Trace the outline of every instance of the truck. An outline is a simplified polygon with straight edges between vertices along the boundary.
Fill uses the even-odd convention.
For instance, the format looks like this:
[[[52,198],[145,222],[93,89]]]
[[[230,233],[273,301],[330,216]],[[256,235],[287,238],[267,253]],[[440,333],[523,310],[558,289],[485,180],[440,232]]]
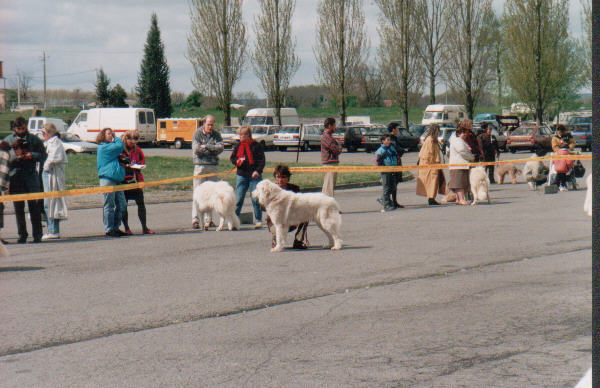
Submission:
[[[201,126],[202,118],[196,117],[194,118],[161,118],[157,119],[157,128],[156,143],[160,145],[174,145],[175,149],[180,149],[191,144],[195,130]]]
[[[68,126],[66,122],[59,118],[55,118],[39,116],[34,116],[29,118],[28,125],[28,132],[37,136],[42,137],[41,133],[43,128],[45,124],[50,123],[54,124],[57,129],[59,133],[63,133],[67,131]]]
[[[248,111],[242,121],[242,125],[251,125],[249,126],[258,125],[300,125],[299,117],[295,108],[281,108],[281,119],[282,123],[280,123],[275,113],[275,108],[256,108],[248,110]]]
[[[95,142],[98,134],[103,128],[111,128],[116,136],[120,136],[126,132],[132,130],[137,130],[140,136],[139,143],[152,143],[156,141],[156,125],[154,111],[150,108],[145,108],[137,107],[135,108],[94,108],[80,111],[69,128],[67,132],[78,135],[80,139],[91,142]]]
[[[448,125],[454,126],[459,121],[467,117],[466,110],[464,105],[454,105],[435,104],[426,106],[421,124],[426,125],[437,124],[441,126]]]

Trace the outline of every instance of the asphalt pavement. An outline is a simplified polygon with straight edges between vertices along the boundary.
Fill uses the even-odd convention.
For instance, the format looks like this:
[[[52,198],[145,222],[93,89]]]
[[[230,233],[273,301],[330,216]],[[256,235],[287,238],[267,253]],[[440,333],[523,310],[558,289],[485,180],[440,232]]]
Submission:
[[[11,257],[0,259],[0,380],[3,387],[46,386],[126,387],[145,386],[301,387],[312,386],[385,387],[410,386],[573,386],[591,365],[592,307],[592,250],[591,219],[583,213],[584,190],[547,195],[529,190],[521,178],[518,185],[492,185],[492,205],[427,207],[425,198],[415,196],[415,181],[399,184],[398,200],[407,208],[387,213],[379,213],[380,186],[335,192],[343,212],[341,233],[344,248],[338,252],[322,249],[326,237],[313,225],[309,226],[310,250],[270,253],[270,233],[245,226],[237,232],[191,231],[191,204],[184,202],[148,205],[148,223],[158,234],[142,235],[133,204],[129,209],[134,236],[108,239],[101,232],[101,208],[71,210],[69,220],[61,223],[61,240],[42,244],[8,245]],[[4,236],[16,235],[12,216],[6,216]]]

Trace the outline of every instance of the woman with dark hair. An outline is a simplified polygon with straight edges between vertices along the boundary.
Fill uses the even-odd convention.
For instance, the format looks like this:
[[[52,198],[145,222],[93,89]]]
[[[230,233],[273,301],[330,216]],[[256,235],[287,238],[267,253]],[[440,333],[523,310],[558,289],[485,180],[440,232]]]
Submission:
[[[66,171],[67,157],[57,129],[54,124],[50,123],[44,125],[42,132],[45,143],[47,153],[47,157],[43,165],[42,179],[45,192],[65,190],[66,181]],[[60,238],[59,221],[68,218],[66,199],[64,197],[44,198],[44,206],[47,217],[47,234],[42,235],[42,240],[56,239]]]
[[[427,196],[429,205],[440,205],[436,200],[437,194],[446,194],[446,184],[444,175],[442,169],[418,169],[416,195]],[[432,165],[441,163],[441,158],[440,147],[438,141],[440,129],[439,125],[433,123],[424,135],[425,139],[419,154],[419,165]]]
[[[96,141],[98,145],[97,154],[97,167],[100,186],[115,186],[119,184],[124,180],[125,174],[125,169],[120,165],[119,158],[124,149],[123,142],[117,137],[115,137],[111,128],[103,128],[97,137]],[[126,234],[119,229],[122,219],[122,215],[126,205],[125,195],[122,191],[103,193],[104,200],[103,211],[103,220],[105,235],[109,237],[119,237]]]
[[[257,184],[262,180],[262,174],[265,164],[265,157],[262,145],[252,139],[252,129],[248,126],[242,126],[239,131],[240,141],[233,147],[230,158],[231,162],[237,167],[236,186],[235,190],[236,194],[236,206],[235,213],[239,218],[246,193],[250,189],[251,193],[255,189]],[[251,198],[252,203],[254,210],[255,224],[255,228],[262,228],[262,211],[259,203],[257,199]]]
[[[463,164],[472,162],[475,158],[470,148],[466,142],[466,138],[472,127],[472,122],[467,119],[463,119],[459,124],[456,131],[456,137],[452,138],[450,142],[450,153],[449,164]],[[469,166],[449,166],[450,176],[448,187],[456,193],[457,199],[457,205],[468,205],[464,194],[469,187]]]
[[[137,143],[139,139],[139,134],[137,130],[131,130],[122,135],[122,140],[124,144],[124,150],[121,156],[121,160],[125,159],[129,161],[125,166],[125,178],[123,182],[125,184],[139,182],[143,182],[144,178],[141,169],[145,164],[145,155]],[[147,227],[146,218],[146,211],[143,192],[142,188],[137,188],[124,191],[126,204],[130,200],[135,200],[138,210],[138,216],[142,226],[143,234],[154,234],[156,233]],[[126,235],[132,235],[128,222],[128,215],[127,206],[125,206],[123,212],[122,219]]]

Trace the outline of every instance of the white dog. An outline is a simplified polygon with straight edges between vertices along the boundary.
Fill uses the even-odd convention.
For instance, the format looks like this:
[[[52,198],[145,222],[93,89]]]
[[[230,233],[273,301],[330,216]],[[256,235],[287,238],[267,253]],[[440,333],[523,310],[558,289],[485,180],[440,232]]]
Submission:
[[[472,193],[473,197],[473,201],[471,205],[476,205],[480,201],[487,200],[490,204],[489,191],[488,193],[490,182],[488,176],[484,167],[481,166],[470,169],[469,177],[470,189]]]
[[[592,193],[593,189],[592,182],[592,174],[590,173],[586,179],[587,189],[584,205],[584,211],[587,212],[588,216],[592,216],[593,207],[592,204]]]
[[[193,194],[193,203],[197,210],[197,213],[201,220],[204,219],[205,214],[210,215],[213,210],[220,215],[220,222],[216,230],[219,231],[223,230],[224,222],[227,221],[228,228],[231,232],[232,228],[239,229],[240,225],[239,219],[235,213],[235,205],[236,201],[233,188],[226,181],[220,181],[216,182],[210,181],[205,181],[195,188]],[[207,227],[202,223],[201,231]]]
[[[525,165],[523,169],[523,175],[527,181],[529,186],[532,190],[536,190],[538,185],[540,185],[547,181],[548,177],[549,170],[547,166],[540,160],[534,161],[528,161]]]
[[[265,208],[276,229],[276,245],[270,252],[278,252],[283,250],[286,236],[290,225],[297,225],[304,222],[315,221],[319,227],[328,237],[329,243],[325,248],[340,250],[343,243],[338,234],[341,223],[341,218],[338,204],[333,198],[321,193],[295,193],[282,189],[274,183],[268,180],[262,180],[252,193],[252,197],[258,199],[259,203]]]

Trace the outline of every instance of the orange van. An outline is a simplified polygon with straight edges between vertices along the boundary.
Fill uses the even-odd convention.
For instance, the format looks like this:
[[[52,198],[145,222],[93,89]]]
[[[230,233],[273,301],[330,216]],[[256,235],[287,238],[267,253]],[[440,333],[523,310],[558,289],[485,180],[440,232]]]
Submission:
[[[193,135],[196,129],[201,126],[201,118],[163,118],[157,120],[157,144],[162,145],[174,145],[177,150],[186,146],[191,146]]]

